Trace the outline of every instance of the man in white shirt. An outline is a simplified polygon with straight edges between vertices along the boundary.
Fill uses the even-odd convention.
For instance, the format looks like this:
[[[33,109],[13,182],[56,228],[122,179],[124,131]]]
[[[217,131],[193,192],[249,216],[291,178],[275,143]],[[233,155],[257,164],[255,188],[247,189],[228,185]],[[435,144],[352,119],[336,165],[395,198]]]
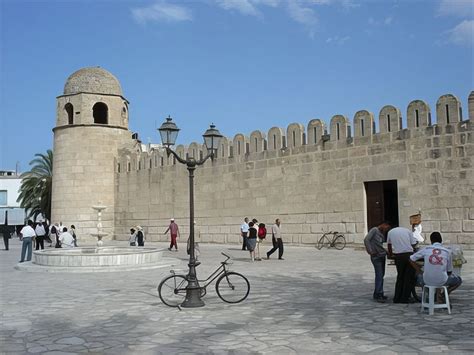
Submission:
[[[74,248],[74,239],[72,235],[68,232],[66,227],[64,227],[62,232],[59,238],[61,248]]]
[[[38,250],[41,248],[42,251],[44,248],[44,240],[46,233],[45,229],[41,220],[39,223],[38,221],[36,228],[35,227],[36,239],[35,238],[36,246],[36,250]]]
[[[280,221],[278,218],[275,220],[275,224],[272,227],[272,239],[275,239],[276,242],[271,250],[267,252],[267,259],[269,259],[271,254],[277,250],[278,249],[279,260],[284,260],[282,257],[284,249],[283,247],[283,243],[281,233],[281,229],[280,225],[281,225]]]
[[[242,250],[246,250],[247,248],[247,239],[249,228],[249,224],[248,226],[249,219],[246,217],[245,216],[244,222],[241,226],[241,235],[243,240],[242,249]]]
[[[416,271],[417,276],[417,282],[420,286],[424,285],[435,286],[447,286],[448,290],[448,293],[450,293],[462,284],[462,280],[460,276],[452,274],[452,255],[451,251],[442,245],[442,238],[440,232],[433,232],[430,236],[431,246],[427,246],[411,256],[410,257],[410,263]],[[415,261],[422,258],[424,259],[424,270],[422,273],[420,266]]]
[[[410,257],[414,251],[413,246],[418,243],[409,229],[402,227],[398,227],[390,230],[387,237],[387,243],[389,256],[394,258],[397,271],[397,277],[393,302],[396,303],[409,303],[413,302],[410,297],[415,285],[415,271],[410,263]]]
[[[29,220],[27,226],[23,227],[21,231],[20,232],[20,240],[22,240],[22,245],[21,258],[20,263],[21,263],[25,261],[25,255],[27,252],[27,257],[26,261],[31,261],[32,255],[32,243],[33,239],[36,235],[35,231],[33,228],[33,221]]]

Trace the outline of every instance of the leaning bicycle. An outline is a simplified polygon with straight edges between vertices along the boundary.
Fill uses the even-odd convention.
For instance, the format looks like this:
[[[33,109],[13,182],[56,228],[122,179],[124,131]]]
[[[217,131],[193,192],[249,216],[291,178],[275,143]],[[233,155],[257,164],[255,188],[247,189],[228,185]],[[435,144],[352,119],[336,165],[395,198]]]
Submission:
[[[336,231],[331,231],[324,233],[318,241],[316,245],[316,249],[320,250],[324,247],[330,248],[333,247],[338,250],[342,250],[345,246],[346,244],[346,240],[343,234]]]
[[[201,297],[205,296],[207,292],[207,287],[215,280],[217,280],[215,287],[217,295],[225,302],[230,303],[239,303],[246,299],[250,291],[250,285],[248,279],[239,273],[228,270],[230,256],[224,253],[220,253],[226,257],[226,258],[216,270],[204,280],[198,280],[199,287],[201,292]],[[170,307],[179,307],[185,300],[188,282],[187,275],[180,275],[171,270],[172,275],[168,276],[161,281],[158,287],[158,293],[161,300],[164,304]]]

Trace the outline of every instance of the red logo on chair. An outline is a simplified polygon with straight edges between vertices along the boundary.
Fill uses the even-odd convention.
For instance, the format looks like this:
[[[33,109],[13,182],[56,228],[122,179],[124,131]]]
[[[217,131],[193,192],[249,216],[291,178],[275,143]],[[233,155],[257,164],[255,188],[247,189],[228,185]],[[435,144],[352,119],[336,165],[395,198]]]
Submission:
[[[432,250],[432,254],[429,258],[429,260],[430,264],[435,265],[442,265],[443,261],[443,257],[440,256],[441,252],[442,251],[438,249],[434,249]]]

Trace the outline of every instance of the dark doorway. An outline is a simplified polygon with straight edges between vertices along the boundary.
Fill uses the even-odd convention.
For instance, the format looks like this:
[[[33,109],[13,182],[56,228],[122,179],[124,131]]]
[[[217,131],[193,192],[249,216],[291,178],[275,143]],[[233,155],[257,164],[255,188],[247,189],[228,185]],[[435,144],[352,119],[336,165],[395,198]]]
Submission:
[[[397,180],[387,180],[383,181],[364,182],[366,192],[367,208],[367,222],[368,230],[377,225],[384,220],[390,221],[394,227],[398,226],[399,221],[398,206],[398,195]]]

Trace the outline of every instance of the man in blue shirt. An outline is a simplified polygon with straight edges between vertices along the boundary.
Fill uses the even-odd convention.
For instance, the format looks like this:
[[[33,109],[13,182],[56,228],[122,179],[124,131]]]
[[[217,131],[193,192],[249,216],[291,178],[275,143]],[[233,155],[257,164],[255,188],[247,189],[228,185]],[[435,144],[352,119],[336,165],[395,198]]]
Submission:
[[[242,249],[242,250],[246,250],[247,248],[247,239],[249,228],[249,224],[248,226],[249,219],[246,217],[245,216],[244,222],[241,226],[241,235],[243,240]]]

